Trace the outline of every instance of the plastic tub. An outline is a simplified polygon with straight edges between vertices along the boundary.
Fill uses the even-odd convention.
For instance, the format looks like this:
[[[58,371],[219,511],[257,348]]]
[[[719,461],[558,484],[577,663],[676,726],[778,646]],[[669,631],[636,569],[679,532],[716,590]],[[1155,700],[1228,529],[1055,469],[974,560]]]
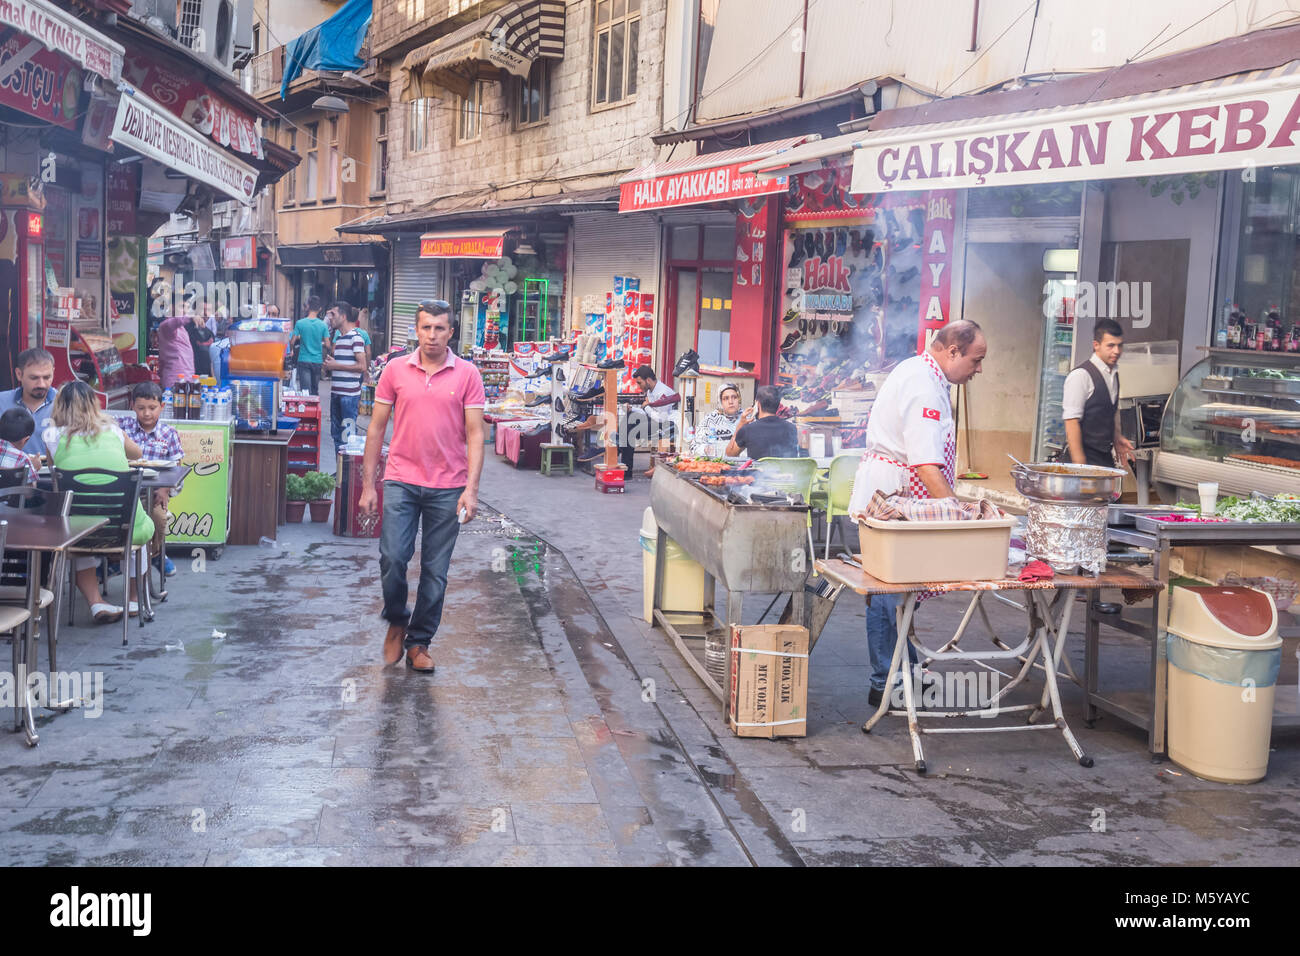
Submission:
[[[1000,580],[1006,578],[1011,532],[1017,521],[1013,516],[1007,518],[964,521],[887,521],[865,518],[859,524],[861,554],[859,560],[867,573],[886,583],[923,583],[974,580]]]

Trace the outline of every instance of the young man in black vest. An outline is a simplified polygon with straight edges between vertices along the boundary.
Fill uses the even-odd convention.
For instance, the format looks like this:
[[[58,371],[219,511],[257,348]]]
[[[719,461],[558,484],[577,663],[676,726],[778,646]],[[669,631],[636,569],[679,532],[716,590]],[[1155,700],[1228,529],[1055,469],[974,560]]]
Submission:
[[[1120,433],[1118,419],[1119,374],[1116,367],[1123,350],[1123,328],[1112,319],[1098,319],[1094,329],[1092,357],[1069,374],[1063,387],[1063,415],[1068,445],[1068,460],[1076,464],[1114,467],[1117,457],[1121,466],[1134,461],[1134,445]]]

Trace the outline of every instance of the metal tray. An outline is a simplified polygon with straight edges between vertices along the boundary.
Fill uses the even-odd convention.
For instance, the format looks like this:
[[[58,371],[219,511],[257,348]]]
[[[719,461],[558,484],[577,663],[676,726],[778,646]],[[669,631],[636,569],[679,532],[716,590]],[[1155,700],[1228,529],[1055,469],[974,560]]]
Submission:
[[[1131,527],[1135,526],[1137,518],[1143,515],[1150,514],[1192,513],[1191,509],[1182,509],[1172,506],[1145,506],[1130,504],[1113,504],[1108,507],[1107,524],[1112,527]]]
[[[1232,388],[1238,391],[1262,394],[1283,394],[1300,396],[1300,379],[1277,379],[1243,376],[1233,376],[1232,381]]]

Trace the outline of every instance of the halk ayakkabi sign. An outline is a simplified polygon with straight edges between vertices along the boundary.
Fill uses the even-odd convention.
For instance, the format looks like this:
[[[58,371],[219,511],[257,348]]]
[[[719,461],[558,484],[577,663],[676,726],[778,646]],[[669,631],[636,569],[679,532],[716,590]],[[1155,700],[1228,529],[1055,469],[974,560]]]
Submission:
[[[1011,185],[1148,176],[1300,163],[1300,76],[1289,75],[1255,82],[988,118],[868,133],[854,151],[852,193]]]

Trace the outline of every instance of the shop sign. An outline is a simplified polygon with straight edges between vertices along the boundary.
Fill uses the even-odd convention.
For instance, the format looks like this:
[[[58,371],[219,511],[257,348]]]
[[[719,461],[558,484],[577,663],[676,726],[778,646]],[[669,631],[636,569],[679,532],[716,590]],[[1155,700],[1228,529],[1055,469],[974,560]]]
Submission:
[[[226,269],[251,269],[256,267],[256,253],[255,238],[251,236],[222,239],[221,244],[221,268]]]
[[[46,49],[66,56],[82,67],[115,83],[121,78],[123,47],[81,24],[75,16],[41,0],[0,0],[0,22],[16,29],[40,42]]]
[[[795,176],[787,196],[785,218],[787,222],[816,219],[852,219],[873,222],[878,212],[875,196],[857,196],[850,193],[852,169],[847,162],[833,164],[823,169]]]
[[[78,102],[82,86],[81,70],[65,57],[41,48],[39,42],[0,26],[0,104],[49,123],[68,129],[75,128]]]
[[[137,233],[136,213],[138,190],[139,163],[125,165],[109,164],[106,174],[107,183],[106,210],[106,231],[109,236],[131,236]]]
[[[102,277],[102,248],[100,242],[92,241],[77,241],[77,278],[86,278],[97,279]]]
[[[176,119],[139,92],[133,92],[120,98],[112,139],[194,179],[209,185],[246,204],[251,204],[256,190],[257,174],[255,169],[180,124]]]
[[[626,182],[620,185],[620,213],[764,196],[784,192],[788,187],[788,177],[782,177],[760,179],[755,173],[740,173],[740,167],[752,159],[724,166]]]
[[[168,63],[133,53],[126,57],[123,73],[124,77],[160,105],[207,137],[235,151],[259,159],[264,159],[264,151],[254,117],[236,107],[201,83],[193,73],[186,73]]]
[[[465,236],[429,235],[421,237],[420,258],[482,258],[495,259],[503,256],[504,242],[504,233],[493,235]]]
[[[1137,177],[1300,163],[1300,94],[1297,77],[1285,77],[1288,87],[1276,90],[1277,79],[1254,85],[1242,84],[1139,101],[1124,101],[1059,110],[1038,122],[1018,116],[978,120],[933,136],[903,128],[868,134],[865,145],[855,151],[852,186],[853,193],[927,189],[945,186],[974,187]]]
[[[113,146],[110,136],[119,101],[115,97],[110,100],[92,99],[86,109],[85,118],[82,124],[81,136],[83,144],[103,152],[112,152]]]
[[[922,249],[920,311],[917,345],[918,353],[926,349],[934,336],[950,319],[952,250],[955,232],[956,190],[932,190],[926,196]]]

